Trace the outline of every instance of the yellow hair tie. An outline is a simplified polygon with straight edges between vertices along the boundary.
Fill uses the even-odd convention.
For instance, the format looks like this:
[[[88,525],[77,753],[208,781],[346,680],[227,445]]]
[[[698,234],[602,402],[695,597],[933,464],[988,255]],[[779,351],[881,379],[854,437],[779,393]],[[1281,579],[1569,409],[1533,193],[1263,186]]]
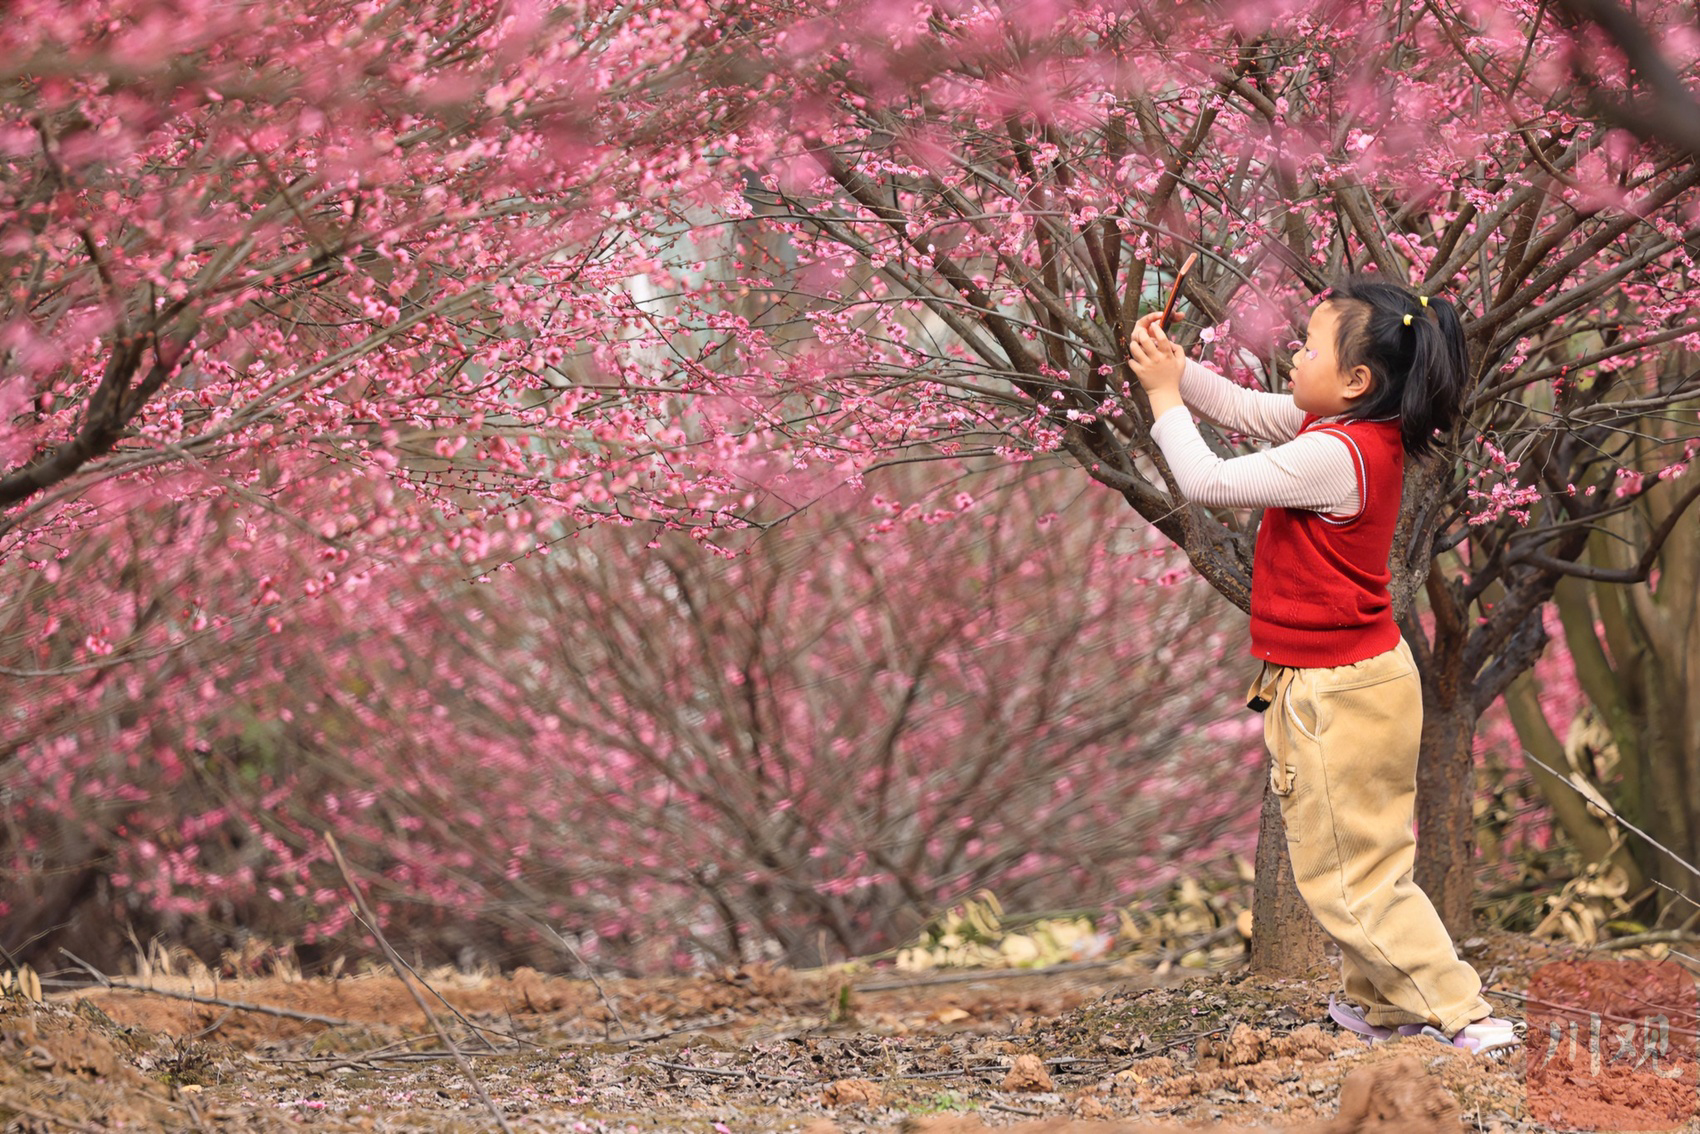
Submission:
[[[1406,326],[1410,326],[1412,322],[1412,317],[1409,313],[1403,316],[1403,324]]]
[[[1426,296],[1419,296],[1419,301],[1423,307],[1427,308],[1429,301],[1427,296]]]

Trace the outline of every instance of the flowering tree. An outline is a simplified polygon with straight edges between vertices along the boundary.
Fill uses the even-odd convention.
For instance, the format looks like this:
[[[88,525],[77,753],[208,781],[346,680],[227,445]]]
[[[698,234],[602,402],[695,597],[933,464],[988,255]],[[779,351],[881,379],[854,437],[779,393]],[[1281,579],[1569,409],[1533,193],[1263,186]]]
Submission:
[[[1584,803],[1584,794],[1539,768],[1535,772],[1557,814],[1589,862],[1612,862],[1622,873],[1625,892],[1640,896],[1649,881],[1671,893],[1691,889],[1691,873],[1682,864],[1700,862],[1700,826],[1688,801],[1700,766],[1700,676],[1683,660],[1694,656],[1700,563],[1700,526],[1682,519],[1692,499],[1673,484],[1654,486],[1631,510],[1614,517],[1591,535],[1583,562],[1554,592],[1577,683],[1607,740],[1577,743],[1575,720],[1562,741],[1528,681],[1509,702],[1520,739],[1546,763],[1572,775],[1663,846],[1625,834],[1615,820]],[[1661,148],[1700,158],[1700,100],[1683,76],[1691,72],[1692,30],[1680,29],[1665,51],[1656,32],[1612,0],[1561,0],[1575,28],[1593,28],[1614,46],[1631,78],[1626,84],[1601,80],[1585,54],[1571,54],[1570,69],[1601,116]],[[1642,446],[1649,451],[1669,442],[1681,427],[1653,420]],[[1579,749],[1588,759],[1570,759]],[[1694,367],[1692,353],[1682,363]]]
[[[1591,535],[1683,473],[1696,445],[1695,189],[1700,168],[1598,121],[1568,84],[1570,61],[1584,58],[1602,88],[1630,83],[1620,59],[1531,5],[1275,8],[1246,6],[861,9],[852,31],[825,19],[749,29],[747,38],[817,79],[745,125],[754,188],[732,254],[741,274],[723,289],[692,297],[701,323],[735,290],[767,297],[761,318],[737,329],[746,357],[763,358],[825,417],[871,446],[897,429],[951,451],[1063,450],[1184,548],[1205,578],[1239,605],[1247,602],[1254,518],[1206,512],[1179,498],[1148,438],[1145,408],[1123,377],[1123,341],[1137,313],[1160,294],[1162,270],[1195,249],[1205,257],[1189,293],[1195,322],[1181,334],[1218,368],[1251,385],[1281,388],[1284,340],[1334,273],[1367,267],[1462,304],[1474,370],[1465,419],[1444,443],[1445,459],[1410,469],[1394,566],[1396,604],[1425,688],[1419,877],[1456,933],[1471,920],[1471,739],[1477,717],[1543,649],[1541,609],[1561,579],[1593,570],[1579,561]],[[1636,531],[1632,564],[1613,577],[1642,579],[1700,490],[1685,486],[1658,525]],[[1656,33],[1682,45],[1679,6],[1641,8]],[[784,338],[803,322],[830,362]]]
[[[1680,475],[1695,443],[1694,163],[1606,125],[1569,79],[1586,65],[1595,97],[1638,93],[1622,56],[1536,5],[1015,5],[677,6],[286,2],[184,19],[179,5],[31,5],[0,29],[10,77],[0,114],[0,273],[5,382],[0,388],[0,569],[43,604],[7,609],[8,677],[149,689],[137,664],[187,652],[200,635],[313,632],[315,612],[393,609],[438,569],[490,574],[601,520],[677,529],[726,554],[740,545],[713,530],[769,522],[895,461],[1016,462],[1063,452],[1177,544],[1214,588],[1246,605],[1255,517],[1207,511],[1180,499],[1148,437],[1145,405],[1123,377],[1125,333],[1189,249],[1202,253],[1181,338],[1237,380],[1280,389],[1285,338],[1333,273],[1365,266],[1462,303],[1476,369],[1468,413],[1437,462],[1410,470],[1395,565],[1395,597],[1426,686],[1419,877],[1456,931],[1470,918],[1470,739],[1478,715],[1541,651],[1543,606],[1599,532],[1664,485],[1673,497],[1610,579],[1645,578],[1697,492]],[[71,700],[57,733],[12,709],[0,759],[73,761],[94,744]],[[1693,67],[1674,4],[1639,9],[1686,77]],[[120,799],[148,774],[134,748],[101,787]],[[100,729],[168,729],[131,708]],[[209,551],[241,564],[239,577],[209,571]],[[281,688],[308,648],[272,663]]]
[[[0,102],[1,345],[6,377],[0,401],[0,562],[47,568],[83,532],[146,499],[218,496],[250,503],[255,524],[286,523],[327,549],[384,544],[386,556],[412,556],[456,528],[500,533],[503,514],[527,498],[538,522],[579,526],[615,510],[671,521],[703,522],[699,501],[726,487],[693,450],[659,457],[677,413],[656,390],[626,383],[601,335],[632,313],[618,309],[635,266],[617,215],[678,207],[704,177],[689,145],[645,144],[665,115],[642,113],[646,91],[675,82],[696,15],[580,5],[571,12],[523,3],[333,4],[315,0],[237,6],[128,2],[13,5],[0,38],[8,78]],[[264,505],[276,484],[312,477],[324,506],[282,519]],[[331,502],[357,479],[388,483],[386,518],[354,516]],[[606,142],[611,116],[626,120],[617,146]]]
[[[683,76],[701,73],[687,49],[704,13],[595,4],[284,1],[241,5],[130,1],[10,4],[0,38],[0,562],[0,705],[0,792],[8,825],[9,930],[53,929],[62,911],[103,923],[107,880],[169,917],[198,912],[264,877],[302,878],[312,860],[263,824],[239,837],[225,829],[279,804],[275,771],[297,657],[341,618],[355,620],[444,572],[489,573],[601,519],[667,525],[736,525],[761,459],[724,429],[684,445],[683,405],[658,365],[638,369],[611,329],[640,322],[626,280],[646,270],[628,249],[633,234],[714,186],[695,136],[669,128],[667,100]],[[197,899],[165,884],[217,846],[233,862]],[[202,817],[153,838],[134,820],[164,795],[211,801],[154,813]],[[39,826],[40,809],[79,821]]]
[[[124,668],[13,682],[28,709],[11,727],[22,747],[3,784],[13,800],[0,839],[0,945],[50,954],[61,940],[86,957],[124,952],[123,926],[216,953],[240,934],[304,943],[303,959],[357,931],[321,836],[328,829],[360,867],[389,930],[435,956],[546,960],[557,928],[595,965],[639,972],[774,956],[806,964],[900,946],[933,911],[984,885],[1021,909],[1067,908],[1148,893],[1204,859],[1251,851],[1247,813],[1262,779],[1256,730],[1210,713],[1239,625],[1104,493],[1082,496],[1061,469],[970,476],[908,508],[881,497],[855,509],[827,500],[725,558],[705,556],[690,538],[616,526],[590,532],[483,586],[430,570],[331,590],[289,613],[290,632],[267,634],[256,616]],[[140,566],[102,596],[109,609],[175,601],[184,580],[119,541],[153,542],[146,529],[108,535],[103,557]],[[245,591],[244,556],[201,564],[197,587]],[[930,477],[914,469],[880,475],[882,487],[918,490]],[[22,602],[37,617],[56,603],[39,574]],[[193,544],[215,509],[177,518]],[[1226,767],[1240,774],[1206,792],[1200,781]]]

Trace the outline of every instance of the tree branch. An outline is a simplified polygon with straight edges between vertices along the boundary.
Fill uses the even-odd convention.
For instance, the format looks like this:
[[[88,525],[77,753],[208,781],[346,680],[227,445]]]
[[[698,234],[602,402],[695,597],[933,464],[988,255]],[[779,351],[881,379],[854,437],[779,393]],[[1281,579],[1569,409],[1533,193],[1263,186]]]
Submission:
[[[1647,580],[1663,546],[1687,510],[1700,496],[1700,477],[1674,504],[1671,510],[1650,536],[1647,545],[1635,566],[1628,568],[1607,568],[1552,556],[1536,550],[1509,552],[1511,561],[1525,563],[1562,575],[1597,582],[1627,584],[1639,583]]]
[[[1582,81],[1592,101],[1604,115],[1645,140],[1683,150],[1691,158],[1700,160],[1700,103],[1664,56],[1649,29],[1634,15],[1613,0],[1556,0],[1558,6],[1575,20],[1586,21],[1601,29],[1623,52],[1632,71],[1649,85],[1651,98],[1612,98],[1605,93],[1599,81],[1575,57],[1571,69]]]

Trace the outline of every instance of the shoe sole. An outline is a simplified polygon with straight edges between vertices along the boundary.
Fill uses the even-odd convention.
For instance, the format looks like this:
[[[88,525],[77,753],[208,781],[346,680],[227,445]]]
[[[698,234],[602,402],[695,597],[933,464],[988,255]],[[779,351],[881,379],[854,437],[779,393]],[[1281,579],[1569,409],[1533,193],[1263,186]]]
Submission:
[[[1338,1004],[1331,994],[1328,1007],[1330,1018],[1343,1029],[1364,1039],[1366,1044],[1371,1045],[1389,1040],[1419,1035],[1426,1036],[1456,1050],[1497,1060],[1504,1059],[1521,1046],[1521,1039],[1514,1036],[1510,1041],[1483,1048],[1477,1048],[1456,1044],[1442,1032],[1430,1025],[1405,1025],[1394,1029],[1372,1025],[1345,1007]]]
[[[1497,1060],[1506,1058],[1521,1046],[1521,1039],[1515,1036],[1506,1042],[1484,1047],[1473,1048],[1455,1043],[1439,1030],[1430,1026],[1425,1026],[1419,1033],[1456,1050]]]
[[[1423,1025],[1404,1025],[1397,1028],[1382,1027],[1369,1024],[1349,1009],[1336,1003],[1335,997],[1331,995],[1328,1007],[1330,1018],[1343,1029],[1361,1037],[1368,1045],[1422,1033]]]

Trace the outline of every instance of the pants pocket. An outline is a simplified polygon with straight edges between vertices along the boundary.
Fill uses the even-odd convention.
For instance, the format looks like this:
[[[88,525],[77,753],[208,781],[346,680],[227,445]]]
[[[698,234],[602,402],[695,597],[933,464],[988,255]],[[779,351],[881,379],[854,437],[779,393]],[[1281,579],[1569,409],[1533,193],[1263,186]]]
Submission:
[[[1296,789],[1296,767],[1303,750],[1316,742],[1315,726],[1308,726],[1296,710],[1296,703],[1308,685],[1301,671],[1288,671],[1283,674],[1283,679],[1268,690],[1271,704],[1265,718],[1265,739],[1270,758],[1270,787],[1273,793],[1283,798],[1292,796]]]

